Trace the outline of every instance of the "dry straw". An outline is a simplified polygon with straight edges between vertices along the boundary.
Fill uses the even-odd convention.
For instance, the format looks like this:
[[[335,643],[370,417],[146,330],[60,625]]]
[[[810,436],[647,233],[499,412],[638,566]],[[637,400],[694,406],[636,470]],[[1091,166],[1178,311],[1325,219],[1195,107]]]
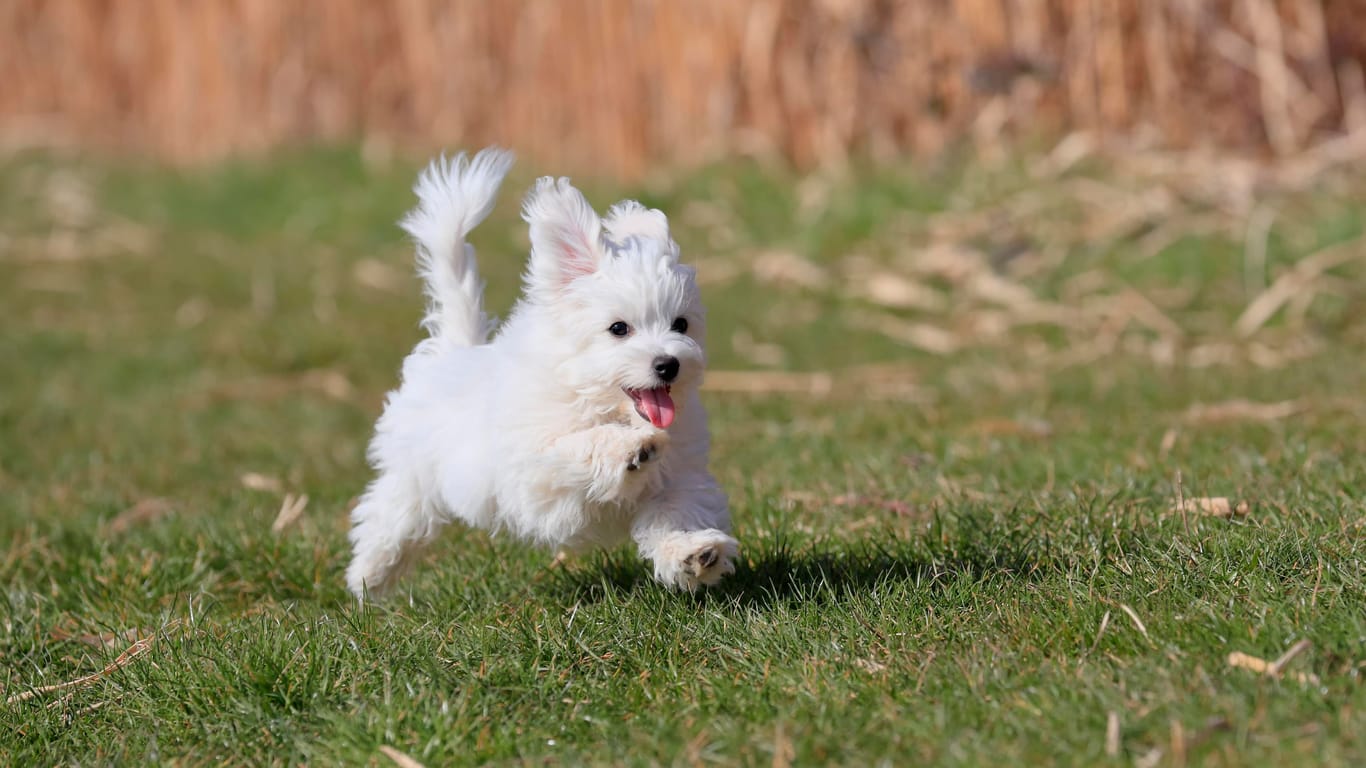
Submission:
[[[840,0],[667,3],[648,0],[567,0],[556,2],[277,0],[11,0],[0,8],[0,134],[9,144],[75,142],[143,150],[183,161],[315,139],[368,139],[430,147],[501,142],[566,167],[638,175],[653,162],[695,163],[722,151],[783,156],[801,165],[839,165],[853,152],[878,155],[939,149],[963,136],[991,148],[1004,136],[1075,130],[1104,134],[1154,133],[1169,144],[1259,148],[1290,155],[1329,131],[1352,130],[1366,119],[1362,66],[1366,37],[1352,0]]]

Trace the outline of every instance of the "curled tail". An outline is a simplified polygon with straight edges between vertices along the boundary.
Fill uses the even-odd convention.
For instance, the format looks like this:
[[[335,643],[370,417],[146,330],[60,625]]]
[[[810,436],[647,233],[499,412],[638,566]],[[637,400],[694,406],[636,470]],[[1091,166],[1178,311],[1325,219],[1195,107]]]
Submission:
[[[422,324],[432,338],[462,346],[485,344],[493,327],[482,306],[483,283],[479,276],[473,247],[466,242],[466,235],[487,217],[493,206],[498,188],[514,161],[513,153],[490,146],[469,159],[463,153],[449,160],[443,157],[435,160],[421,173],[414,188],[420,203],[401,222],[401,227],[416,240],[418,270],[425,282],[428,305]]]

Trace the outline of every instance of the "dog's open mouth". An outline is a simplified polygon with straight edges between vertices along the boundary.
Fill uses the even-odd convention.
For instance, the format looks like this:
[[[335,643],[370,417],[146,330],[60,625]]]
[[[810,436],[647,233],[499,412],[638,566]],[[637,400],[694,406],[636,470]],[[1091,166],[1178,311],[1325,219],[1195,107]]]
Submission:
[[[670,394],[670,386],[663,386],[651,389],[625,390],[626,394],[631,398],[638,414],[657,428],[663,429],[668,427],[675,418],[675,406]]]

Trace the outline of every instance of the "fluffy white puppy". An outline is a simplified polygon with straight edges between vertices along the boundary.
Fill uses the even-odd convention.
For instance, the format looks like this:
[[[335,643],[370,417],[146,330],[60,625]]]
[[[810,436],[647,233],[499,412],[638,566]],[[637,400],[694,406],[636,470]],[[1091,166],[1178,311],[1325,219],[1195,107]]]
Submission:
[[[467,234],[488,215],[513,158],[507,151],[489,148],[473,157],[433,161],[414,186],[420,203],[401,224],[416,239],[418,268],[425,281],[429,308],[423,324],[429,334],[403,362],[401,387],[389,396],[368,453],[377,474],[352,514],[353,557],[347,572],[348,587],[360,597],[388,592],[424,545],[451,520],[566,550],[613,545],[630,536],[665,585],[692,591],[733,572],[738,543],[730,535],[726,498],[707,469],[709,437],[698,391],[705,363],[703,310],[692,268],[682,265],[664,214],[628,200],[613,206],[603,221],[565,177],[539,179],[523,205],[532,245],[522,298],[491,340],[495,324],[482,310],[483,287]]]

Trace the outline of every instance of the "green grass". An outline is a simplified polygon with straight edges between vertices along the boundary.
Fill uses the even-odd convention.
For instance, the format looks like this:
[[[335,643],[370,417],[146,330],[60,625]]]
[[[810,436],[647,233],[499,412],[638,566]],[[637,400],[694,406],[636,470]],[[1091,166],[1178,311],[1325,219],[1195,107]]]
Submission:
[[[79,157],[19,155],[0,161],[0,585],[0,683],[5,697],[98,672],[141,637],[155,636],[148,650],[97,681],[0,705],[0,764],[381,764],[385,744],[427,764],[1173,764],[1359,765],[1366,761],[1366,398],[1366,319],[1361,258],[1333,267],[1302,306],[1286,308],[1245,340],[1229,328],[1261,286],[1247,284],[1240,219],[1199,198],[1099,235],[1089,229],[1106,206],[1064,190],[1079,182],[1142,188],[1101,161],[1058,177],[1031,177],[1028,157],[1004,167],[880,168],[822,181],[740,164],[635,188],[589,182],[595,203],[637,195],[672,212],[677,236],[706,279],[713,369],[831,373],[829,395],[709,392],[716,473],[730,495],[744,562],[723,588],[695,596],[662,592],[628,549],[549,568],[550,554],[467,530],[450,530],[394,602],[359,610],[342,588],[347,505],[369,479],[363,448],[400,360],[419,336],[420,295],[395,220],[409,204],[413,159],[373,168],[348,151],[320,151],[189,173]],[[1361,237],[1366,189],[1343,179],[1310,192],[1277,192],[1265,280],[1319,249]],[[511,190],[477,237],[494,308],[510,307],[526,243]],[[993,275],[1049,305],[1083,313],[1066,322],[1026,321],[992,333],[981,323],[1019,310],[976,291],[971,276]],[[890,310],[861,296],[862,275],[881,270],[914,277],[942,301]],[[1229,520],[1173,513],[1177,494],[1249,501],[1250,514]],[[1303,639],[1313,643],[1277,680],[1228,665],[1233,650],[1272,660]],[[996,265],[951,260],[972,274],[921,268],[926,246],[949,238]],[[955,345],[939,353],[885,332],[867,319],[943,329]],[[1105,325],[1126,290],[1145,295],[1174,329],[1148,317]],[[1223,419],[1193,416],[1191,407],[1241,400],[1295,405],[1272,419],[1235,404]],[[804,282],[754,266],[763,251],[813,266],[822,279]],[[302,522],[278,536],[270,530],[285,491],[309,495]],[[1119,755],[1105,753],[1108,715],[1120,721]],[[279,491],[243,487],[246,472],[278,479]]]

